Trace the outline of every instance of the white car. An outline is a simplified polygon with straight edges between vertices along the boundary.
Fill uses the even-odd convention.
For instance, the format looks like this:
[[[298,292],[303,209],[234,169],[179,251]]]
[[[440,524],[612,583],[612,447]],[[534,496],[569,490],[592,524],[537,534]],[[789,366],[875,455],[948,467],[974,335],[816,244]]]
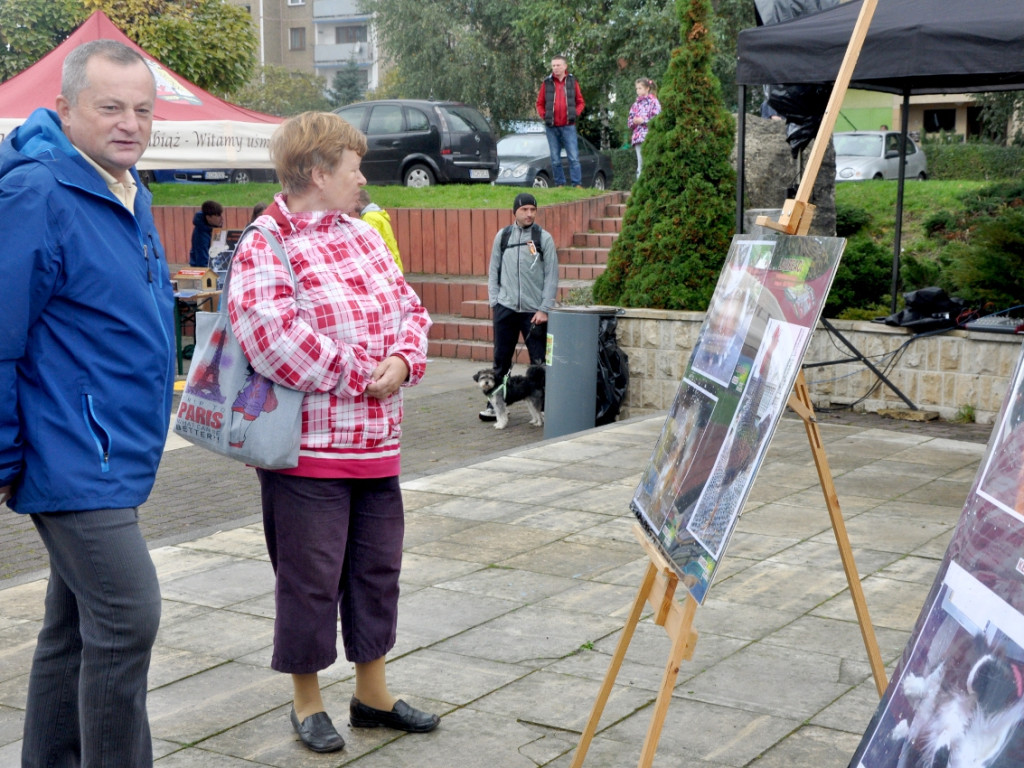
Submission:
[[[833,138],[836,157],[836,182],[875,179],[897,179],[899,172],[899,149],[900,133],[891,131],[857,131],[834,133]],[[925,154],[911,138],[907,137],[905,168],[905,178],[923,180],[927,178],[927,164]]]

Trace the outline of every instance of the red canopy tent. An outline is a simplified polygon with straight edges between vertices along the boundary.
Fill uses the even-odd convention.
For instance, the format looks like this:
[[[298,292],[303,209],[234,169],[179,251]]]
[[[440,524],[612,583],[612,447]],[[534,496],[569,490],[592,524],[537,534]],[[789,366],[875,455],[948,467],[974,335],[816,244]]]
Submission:
[[[113,39],[130,46],[145,58],[155,77],[157,86],[154,126],[149,146],[138,164],[139,169],[176,168],[272,168],[268,152],[269,138],[282,119],[243,108],[215,97],[164,66],[123,34],[103,12],[97,10],[64,42],[32,66],[0,85],[0,140],[38,107],[53,108],[60,89],[61,67],[68,52],[79,44],[96,39]]]

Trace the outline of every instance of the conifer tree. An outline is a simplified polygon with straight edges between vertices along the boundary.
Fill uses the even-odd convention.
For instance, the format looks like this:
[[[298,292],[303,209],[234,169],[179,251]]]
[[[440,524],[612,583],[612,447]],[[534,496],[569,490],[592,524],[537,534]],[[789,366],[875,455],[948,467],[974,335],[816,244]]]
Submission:
[[[728,160],[735,136],[735,121],[723,105],[718,82],[712,72],[711,0],[677,0],[682,43],[674,52],[657,94],[663,110],[651,123],[643,148],[643,171],[628,200],[622,231],[610,251],[606,272],[594,283],[594,298],[600,303],[631,307],[702,310],[707,307],[729,247],[734,226],[735,173]]]

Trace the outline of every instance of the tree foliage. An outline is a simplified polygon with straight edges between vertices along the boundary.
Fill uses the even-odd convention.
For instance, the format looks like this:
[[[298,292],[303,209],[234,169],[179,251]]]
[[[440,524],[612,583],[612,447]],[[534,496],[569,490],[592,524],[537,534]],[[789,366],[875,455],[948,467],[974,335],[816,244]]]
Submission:
[[[222,0],[187,0],[181,3],[170,0],[80,0],[90,11],[102,9],[125,34],[153,56],[176,72],[202,88],[220,94],[227,94],[242,86],[250,79],[255,65],[258,39],[250,17],[245,9]]]
[[[335,73],[328,96],[333,106],[344,106],[361,100],[365,96],[358,66],[354,59],[350,59],[344,66]]]
[[[381,44],[396,70],[388,82],[388,94],[398,97],[464,101],[483,109],[495,121],[502,123],[532,114],[531,104],[540,78],[537,65],[524,37],[513,22],[518,5],[499,0],[363,0],[362,8],[376,14],[375,23]]]
[[[386,89],[391,96],[456,99],[477,105],[506,128],[510,121],[535,118],[534,104],[541,80],[548,73],[551,56],[564,55],[580,83],[587,105],[580,131],[605,146],[617,146],[626,137],[626,117],[637,77],[649,77],[660,83],[678,39],[675,0],[582,0],[570,4],[560,0],[523,0],[514,4],[499,0],[362,0],[363,9],[373,13],[383,48],[396,67]],[[720,13],[709,22],[719,46],[714,64],[715,72],[726,85],[725,103],[734,104],[735,34],[741,28],[753,25],[753,5],[747,0],[713,0]]]
[[[0,81],[7,80],[33,64],[62,42],[88,15],[80,0],[3,0],[0,4]]]
[[[225,95],[245,84],[251,78],[257,47],[256,33],[246,9],[221,0],[188,0],[184,2],[169,0],[1,0],[0,5],[0,79],[6,79],[31,65],[62,42],[95,10],[101,10],[133,41],[173,70],[204,89]]]
[[[679,0],[678,8],[682,45],[674,50],[659,96],[663,110],[651,123],[644,145],[644,169],[629,198],[622,231],[610,251],[607,268],[593,286],[596,302],[635,307],[705,310],[730,244],[733,225],[734,172],[728,160],[735,134],[734,120],[722,103],[718,81],[712,71],[714,56],[713,36],[709,27],[711,8],[709,0]]]
[[[323,111],[332,109],[332,104],[325,95],[326,84],[323,78],[311,74],[294,72],[277,65],[267,65],[258,69],[256,77],[246,86],[235,93],[234,98],[236,103],[247,108],[278,116],[291,116],[306,111]]]
[[[1002,91],[979,94],[976,103],[982,108],[980,116],[983,137],[997,144],[1024,146],[1024,129],[1020,128],[1018,121],[1016,130],[1010,131],[1015,121],[1015,116],[1019,120],[1024,114],[1024,91]]]

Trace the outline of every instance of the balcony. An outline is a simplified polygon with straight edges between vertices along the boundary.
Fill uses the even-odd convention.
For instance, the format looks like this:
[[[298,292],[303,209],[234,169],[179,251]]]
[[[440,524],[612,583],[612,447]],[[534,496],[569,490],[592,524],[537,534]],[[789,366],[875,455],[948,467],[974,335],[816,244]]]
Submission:
[[[359,9],[358,0],[315,0],[313,4],[313,22],[347,20],[351,17],[368,18],[366,14]]]
[[[333,44],[316,44],[314,51],[314,66],[319,68],[324,67],[342,66],[352,59],[358,64],[371,64],[373,60],[373,53],[369,44],[365,42],[357,43]]]

